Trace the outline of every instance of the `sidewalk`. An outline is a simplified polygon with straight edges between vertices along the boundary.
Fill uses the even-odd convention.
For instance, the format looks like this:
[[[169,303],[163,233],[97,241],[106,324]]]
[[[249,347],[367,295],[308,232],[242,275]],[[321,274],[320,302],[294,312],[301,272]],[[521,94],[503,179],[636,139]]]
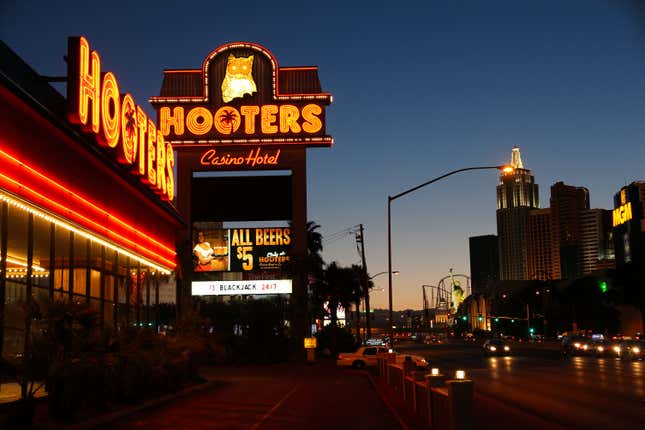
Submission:
[[[383,400],[365,372],[337,367],[334,360],[321,360],[315,363],[286,363],[263,365],[231,366],[208,366],[201,369],[200,374],[207,379],[206,383],[188,388],[179,393],[133,406],[115,405],[116,409],[98,416],[86,417],[82,422],[71,424],[50,422],[41,409],[36,428],[41,430],[138,429],[175,429],[252,430],[305,429],[309,430],[350,429],[387,430],[400,429],[407,430],[412,428],[398,420]]]

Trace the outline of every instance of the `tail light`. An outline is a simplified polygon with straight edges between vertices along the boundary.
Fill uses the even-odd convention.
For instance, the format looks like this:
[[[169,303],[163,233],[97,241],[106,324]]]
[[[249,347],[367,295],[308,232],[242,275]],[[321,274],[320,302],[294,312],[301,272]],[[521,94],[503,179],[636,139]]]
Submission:
[[[343,355],[341,354],[339,354],[338,357],[338,359],[343,359]]]

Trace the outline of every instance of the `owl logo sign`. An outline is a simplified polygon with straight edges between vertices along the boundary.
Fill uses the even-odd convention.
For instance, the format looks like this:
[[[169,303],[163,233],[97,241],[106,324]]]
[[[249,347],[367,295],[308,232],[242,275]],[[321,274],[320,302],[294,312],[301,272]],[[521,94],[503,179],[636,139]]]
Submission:
[[[322,91],[316,66],[281,67],[272,53],[260,45],[248,42],[236,42],[223,45],[212,51],[203,61],[201,69],[166,70],[160,95],[149,100],[159,114],[159,130],[162,137],[172,144],[173,149],[218,146],[233,147],[247,145],[255,147],[295,145],[302,146],[331,146],[334,139],[325,132],[325,109],[332,101],[332,94]]]
[[[221,86],[223,102],[227,103],[236,98],[241,98],[246,94],[251,95],[258,91],[252,75],[252,69],[254,56],[236,58],[233,54],[229,54],[226,70],[226,74]]]

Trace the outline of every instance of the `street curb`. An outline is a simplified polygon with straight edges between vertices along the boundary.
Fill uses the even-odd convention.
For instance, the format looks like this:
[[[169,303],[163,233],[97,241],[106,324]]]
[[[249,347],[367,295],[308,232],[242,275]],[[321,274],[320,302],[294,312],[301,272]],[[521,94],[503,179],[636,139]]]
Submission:
[[[369,380],[372,386],[375,390],[381,400],[386,406],[395,419],[399,424],[401,430],[412,430],[405,422],[401,416],[396,409],[387,398],[387,397],[379,388],[374,378],[368,370],[366,373]]]
[[[153,408],[168,402],[174,400],[211,388],[216,385],[216,381],[207,381],[196,385],[190,386],[175,393],[169,394],[153,399],[141,404],[132,406],[127,406],[116,411],[102,415],[96,418],[86,420],[78,423],[70,424],[62,422],[56,424],[34,427],[38,430],[89,430],[104,426],[110,423],[145,410]]]

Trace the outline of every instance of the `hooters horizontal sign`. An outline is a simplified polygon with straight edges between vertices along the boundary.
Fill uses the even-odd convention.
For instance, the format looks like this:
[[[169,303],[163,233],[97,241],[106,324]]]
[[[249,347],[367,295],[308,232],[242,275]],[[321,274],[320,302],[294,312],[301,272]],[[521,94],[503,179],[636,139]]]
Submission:
[[[292,293],[292,280],[288,279],[280,280],[253,280],[231,281],[194,281],[191,285],[192,296],[217,295],[254,295],[277,294],[288,294]]]

